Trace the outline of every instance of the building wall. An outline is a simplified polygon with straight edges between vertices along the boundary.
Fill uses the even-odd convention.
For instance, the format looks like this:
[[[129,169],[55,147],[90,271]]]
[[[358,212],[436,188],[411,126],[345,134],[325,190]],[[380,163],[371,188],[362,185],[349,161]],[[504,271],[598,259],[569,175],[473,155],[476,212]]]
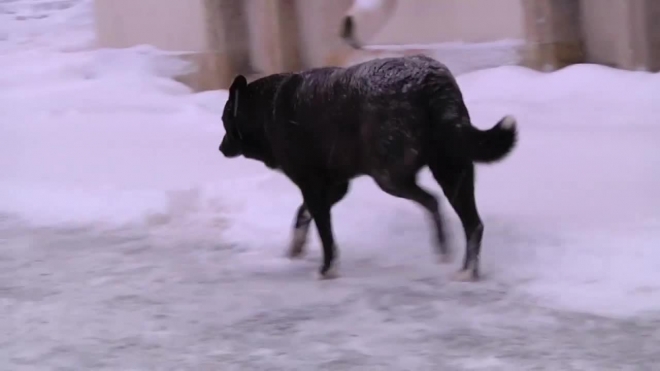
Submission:
[[[302,55],[305,51],[300,42],[299,25],[296,0],[242,0],[249,18],[247,25],[250,51],[255,72],[272,73],[284,70],[297,70],[303,66]]]
[[[204,0],[95,0],[95,14],[98,42],[101,46],[118,48],[144,44],[150,44],[164,50],[198,52],[207,50],[209,42],[206,30]]]
[[[360,41],[367,45],[402,45],[415,44],[419,52],[440,55],[457,66],[464,64],[476,67],[519,62],[519,48],[525,37],[524,16],[521,0],[397,0],[393,15],[382,24],[380,30],[372,38]],[[339,39],[340,26],[354,0],[297,0],[303,58],[305,66],[338,65],[366,59],[377,56],[396,55],[392,50],[386,52],[374,51],[369,52],[352,50]],[[437,48],[435,44],[456,42],[475,43],[497,42],[504,39],[519,40],[521,44],[509,43],[471,49],[465,47]]]
[[[642,68],[659,69],[660,62],[660,23],[655,21],[660,13],[660,0],[398,0],[394,12],[365,44],[384,48],[355,51],[340,39],[340,29],[346,13],[356,0],[94,0],[99,47],[128,47],[140,44],[150,44],[165,50],[184,51],[201,69],[196,75],[186,77],[185,82],[199,90],[227,87],[236,72],[256,75],[326,65],[343,65],[370,58],[411,53],[426,53],[442,60],[459,72],[505,64],[523,64],[536,68],[557,68],[586,61],[633,69]],[[503,43],[504,39],[520,42]],[[404,46],[397,50],[392,45]]]
[[[527,48],[524,64],[529,67],[548,71],[564,67],[571,64],[584,62],[584,46],[582,34],[580,2],[576,0],[521,0],[525,15],[525,23]]]
[[[142,43],[151,44],[161,49],[191,52],[190,58],[202,64],[205,69],[212,69],[219,64],[226,70],[244,73],[251,68],[242,69],[237,65],[248,64],[257,72],[268,73],[305,67],[329,65],[341,65],[356,59],[351,48],[344,44],[339,36],[341,21],[354,0],[104,0],[95,0],[95,8],[99,45],[103,47],[128,47]],[[389,44],[432,44],[457,41],[474,42],[496,41],[500,39],[524,39],[524,31],[520,0],[398,0],[395,14],[370,43]],[[442,54],[458,63],[465,59],[484,60],[483,56],[474,58],[469,50],[461,49],[455,53],[446,49]],[[493,54],[481,48],[481,53],[498,56],[506,54],[504,58],[491,58],[490,64],[517,62],[510,55],[499,50]],[[237,19],[237,12],[240,7],[251,20]],[[250,54],[251,61],[247,61],[245,52]],[[358,58],[369,58],[371,53]],[[295,23],[297,27],[284,27]]]
[[[660,13],[660,7],[657,0],[629,0],[625,1],[613,0],[581,0],[582,26],[587,62],[607,65],[619,68],[635,70],[655,70],[659,68],[656,55],[658,47],[654,45],[660,37],[658,33],[658,17]]]
[[[301,45],[301,58],[304,66],[320,66],[330,64],[340,64],[342,54],[349,51],[339,37],[340,25],[342,18],[351,5],[352,0],[297,0],[296,4],[297,16],[299,24],[299,41]]]
[[[654,0],[647,0],[645,6],[644,12],[646,16],[645,22],[646,28],[646,33],[648,36],[647,44],[648,43],[649,70],[654,71],[660,71],[660,1]]]
[[[630,20],[631,16],[629,3],[615,0],[582,0],[582,27],[585,43],[585,50],[589,61],[596,63],[614,66],[631,63],[632,55],[632,49],[630,44],[632,30],[630,26]]]
[[[249,68],[249,48],[246,27],[239,28],[245,24],[242,0],[94,0],[94,8],[98,47],[119,48],[130,47],[142,44],[149,44],[163,50],[182,52],[181,57],[193,63],[198,70],[178,79],[196,90],[205,90],[225,88],[230,84],[235,73],[242,73]]]
[[[487,42],[505,39],[525,39],[523,13],[521,0],[399,0],[395,12],[389,21],[370,43],[377,44],[429,44],[449,42]]]

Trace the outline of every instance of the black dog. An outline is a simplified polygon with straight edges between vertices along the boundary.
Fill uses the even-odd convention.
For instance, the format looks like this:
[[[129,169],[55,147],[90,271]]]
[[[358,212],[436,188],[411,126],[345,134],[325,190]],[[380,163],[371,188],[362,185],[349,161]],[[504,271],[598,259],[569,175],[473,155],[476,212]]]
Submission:
[[[461,272],[456,278],[463,280],[476,280],[479,275],[480,247],[484,228],[476,207],[474,192],[474,162],[489,163],[502,159],[514,148],[517,135],[515,119],[508,115],[489,130],[480,130],[472,126],[461,92],[452,74],[442,63],[424,56],[372,60],[347,68],[327,67],[292,73],[274,74],[248,83],[244,76],[237,76],[231,86],[222,118],[226,132],[219,149],[228,158],[242,156],[263,162],[267,167],[282,171],[302,192],[303,202],[295,215],[294,238],[288,254],[295,258],[303,252],[310,223],[314,219],[322,242],[324,257],[320,270],[321,278],[331,278],[336,251],[331,223],[331,208],[347,194],[350,180],[361,175],[370,175],[386,193],[414,201],[428,210],[435,227],[437,251],[446,262],[450,257],[436,197],[418,186],[415,176],[423,166],[428,166],[458,215],[464,227],[467,244]]]

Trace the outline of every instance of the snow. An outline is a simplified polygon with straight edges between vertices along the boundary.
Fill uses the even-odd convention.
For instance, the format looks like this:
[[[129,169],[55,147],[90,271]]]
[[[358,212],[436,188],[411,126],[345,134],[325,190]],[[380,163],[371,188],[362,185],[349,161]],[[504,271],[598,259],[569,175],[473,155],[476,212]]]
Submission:
[[[475,124],[486,129],[508,114],[515,116],[520,134],[519,148],[503,163],[478,167],[477,198],[486,229],[482,257],[484,281],[473,285],[448,280],[459,264],[437,265],[432,254],[430,224],[415,204],[383,194],[367,177],[354,180],[348,197],[334,208],[334,228],[340,250],[340,279],[324,282],[313,279],[320,257],[319,240],[312,228],[308,257],[295,263],[284,258],[300,194],[285,177],[249,160],[223,158],[217,149],[223,134],[220,118],[226,92],[195,93],[170,78],[190,67],[170,55],[146,46],[123,50],[91,50],[89,2],[82,2],[16,27],[0,19],[6,38],[0,48],[0,226],[0,340],[0,363],[7,369],[43,369],[43,365],[79,369],[218,369],[257,369],[267,363],[272,369],[414,369],[418,370],[639,369],[657,364],[660,311],[660,198],[655,195],[660,185],[660,108],[655,102],[660,94],[660,75],[589,65],[573,66],[554,73],[539,73],[520,67],[500,67],[460,75],[458,79]],[[460,257],[464,253],[460,224],[446,201],[442,204]],[[426,171],[420,181],[439,196],[440,190]]]

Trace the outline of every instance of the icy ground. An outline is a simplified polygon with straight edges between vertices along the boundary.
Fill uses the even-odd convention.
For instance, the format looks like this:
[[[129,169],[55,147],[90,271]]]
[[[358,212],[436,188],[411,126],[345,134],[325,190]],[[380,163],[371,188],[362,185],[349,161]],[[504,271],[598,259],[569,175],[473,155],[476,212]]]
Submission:
[[[356,179],[348,197],[334,210],[335,230],[341,252],[341,278],[324,282],[313,279],[321,255],[315,230],[307,259],[293,263],[283,257],[299,195],[286,179],[251,161],[225,159],[216,151],[223,133],[219,118],[225,96],[221,91],[195,94],[168,78],[183,66],[151,48],[88,51],[89,3],[42,17],[13,23],[1,18],[0,77],[0,370],[373,370],[654,370],[660,362],[660,144],[660,75],[583,65],[546,75],[517,67],[503,67],[462,75],[459,79],[476,126],[489,127],[505,114],[515,114],[520,124],[520,146],[505,163],[478,167],[478,203],[486,226],[483,261],[484,281],[472,285],[448,280],[459,264],[438,265],[431,254],[431,230],[423,212],[413,204],[382,194],[369,179]],[[446,202],[444,208],[461,256],[463,249],[462,229]],[[425,171],[421,181],[437,194],[441,193]]]

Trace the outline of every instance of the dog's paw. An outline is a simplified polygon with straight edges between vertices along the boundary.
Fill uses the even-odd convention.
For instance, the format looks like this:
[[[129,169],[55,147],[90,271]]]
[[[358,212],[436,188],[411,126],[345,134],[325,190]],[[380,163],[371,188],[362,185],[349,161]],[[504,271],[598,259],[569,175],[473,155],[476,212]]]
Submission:
[[[292,246],[287,250],[286,255],[289,259],[294,260],[300,259],[304,257],[305,253],[305,250],[303,245],[299,245],[301,246]]]
[[[307,232],[302,230],[296,229],[293,234],[289,249],[287,250],[287,254],[288,258],[293,259],[298,259],[303,257],[305,252],[305,248],[307,240]]]
[[[339,276],[338,268],[336,264],[326,270],[321,269],[317,274],[317,279],[320,280],[330,280],[338,278]]]
[[[457,272],[455,272],[452,276],[452,280],[456,282],[475,282],[479,280],[478,276],[474,271],[470,269],[465,269],[467,270],[461,270]]]

